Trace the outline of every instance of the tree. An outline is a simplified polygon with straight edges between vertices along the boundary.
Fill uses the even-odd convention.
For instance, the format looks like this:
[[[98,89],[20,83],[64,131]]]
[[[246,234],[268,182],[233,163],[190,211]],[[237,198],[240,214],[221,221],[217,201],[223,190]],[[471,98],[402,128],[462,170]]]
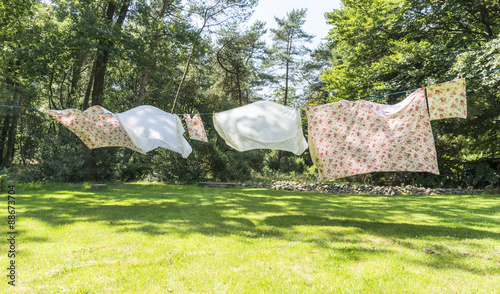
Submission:
[[[30,78],[26,76],[27,68],[25,66],[30,57],[26,54],[29,50],[29,44],[28,40],[31,38],[38,40],[36,33],[30,32],[25,30],[25,26],[34,27],[33,18],[35,12],[33,8],[35,1],[15,1],[0,4],[0,56],[1,60],[0,71],[0,89],[2,96],[0,100],[3,104],[19,106],[25,106],[29,105],[27,90]],[[2,109],[5,113],[5,117],[2,122],[0,134],[0,166],[10,166],[14,158],[17,130],[21,110],[14,108],[9,109]]]
[[[145,67],[142,72],[140,81],[140,85],[135,101],[134,106],[142,105],[145,99],[146,89],[149,79],[156,69],[154,65],[156,64],[156,60],[154,60],[155,55],[157,55],[157,51],[160,47],[166,43],[166,38],[170,36],[164,32],[168,29],[167,26],[168,22],[165,21],[166,16],[169,9],[172,5],[171,0],[163,0],[162,3],[161,8],[156,17],[150,16],[152,20],[153,25],[147,28],[150,33],[151,40],[148,54],[149,59]],[[144,5],[143,10],[148,10],[146,9],[150,7],[148,5]]]
[[[240,106],[249,101],[251,96],[251,89],[258,83],[257,78],[257,60],[262,59],[265,48],[265,42],[260,40],[261,36],[265,33],[264,23],[260,22],[256,22],[246,31],[240,32],[236,22],[228,29],[224,29],[219,32],[219,48],[216,53],[216,59],[218,64],[223,71],[218,77],[220,86],[227,97],[235,102]]]
[[[275,94],[280,98],[282,97],[283,104],[286,106],[289,104],[290,96],[296,93],[295,83],[298,79],[301,62],[300,57],[310,51],[304,44],[311,41],[313,36],[306,33],[302,28],[305,20],[307,9],[295,9],[290,12],[282,19],[275,17],[277,24],[277,29],[271,29],[273,42],[272,46],[268,52],[269,57],[267,62],[269,67],[274,73],[270,75],[275,77],[274,81],[280,85]],[[280,150],[278,156],[278,169],[280,169],[282,153]]]
[[[345,0],[342,9],[327,13],[328,22],[333,26],[329,34],[329,45],[332,55],[330,62],[331,69],[323,71],[322,79],[326,84],[326,89],[334,94],[327,101],[332,102],[342,99],[352,100],[361,97],[369,97],[413,89],[426,85],[444,82],[463,76],[474,75],[494,69],[498,64],[492,61],[499,56],[496,48],[500,23],[500,3],[496,1],[471,1],[465,0],[443,1],[439,0],[423,1],[395,0],[388,1],[374,0],[365,0],[361,1]],[[467,79],[467,85],[469,114],[467,120],[451,119],[432,122],[441,173],[441,176],[426,176],[426,182],[442,185],[457,185],[465,175],[464,162],[485,160],[489,157],[495,157],[499,155],[497,125],[499,108],[498,76],[489,75],[490,82],[479,83],[473,79]],[[401,99],[401,95],[392,95],[385,99],[376,101],[393,103]],[[424,180],[422,176],[415,176],[414,179]],[[478,135],[479,127],[484,135]]]
[[[97,47],[97,55],[95,59],[95,75],[93,75],[92,105],[102,105],[103,100],[104,82],[110,54],[113,49],[115,41],[120,39],[119,35],[120,35],[123,24],[127,15],[130,4],[130,0],[123,0],[118,11],[114,1],[110,0],[107,4],[105,15],[104,28],[101,30],[105,33],[99,37],[99,43]],[[118,14],[116,21],[112,22],[116,12]]]
[[[309,52],[309,50],[303,43],[310,42],[313,36],[308,34],[303,31],[302,27],[305,22],[305,18],[307,9],[298,9],[287,13],[286,17],[282,19],[275,17],[278,27],[277,29],[271,29],[273,42],[272,47],[269,51],[269,63],[279,74],[279,82],[284,82],[283,91],[283,103],[285,106],[288,104],[289,88],[294,81],[297,74],[299,62],[298,57]]]
[[[342,9],[336,10],[330,13],[326,13],[327,22],[334,27],[329,33],[328,40],[331,53],[331,69],[323,71],[322,79],[326,84],[326,88],[335,94],[331,99],[336,100],[345,99],[350,100],[372,95],[380,91],[384,91],[386,87],[382,82],[388,79],[397,77],[400,71],[396,69],[397,74],[393,72],[391,68],[384,67],[384,71],[378,70],[379,63],[387,57],[398,55],[396,51],[408,43],[399,44],[402,34],[398,30],[399,25],[397,17],[403,0],[365,0],[361,1],[349,0],[344,0]],[[389,91],[397,91],[401,87],[407,87],[404,83],[396,88],[390,85]],[[379,78],[379,74],[385,74],[385,78]],[[416,44],[411,44],[407,48],[412,48]],[[406,76],[401,80],[407,80]]]
[[[200,23],[199,28],[196,34],[198,39],[200,38],[205,30],[211,30],[219,26],[232,20],[237,20],[242,21],[246,20],[249,16],[248,10],[254,7],[258,1],[254,0],[216,0],[197,2],[194,1],[190,6],[190,10],[189,14],[195,17],[196,20]],[[181,89],[186,79],[189,69],[197,44],[200,41],[194,40],[190,52],[187,57],[186,65],[175,96],[171,113],[174,113]]]
[[[325,43],[321,43],[311,54],[311,59],[305,62],[301,70],[302,74],[300,80],[305,87],[305,91],[303,96],[304,102],[301,104],[315,105],[327,103],[330,96],[330,94],[326,89],[326,83],[320,79],[321,73],[330,68],[329,61],[332,56],[331,52]]]

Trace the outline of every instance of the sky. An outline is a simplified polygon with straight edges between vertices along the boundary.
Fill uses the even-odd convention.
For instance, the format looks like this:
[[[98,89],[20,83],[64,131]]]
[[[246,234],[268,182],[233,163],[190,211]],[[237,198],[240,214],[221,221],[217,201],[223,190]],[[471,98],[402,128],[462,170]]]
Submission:
[[[316,36],[311,44],[310,48],[316,47],[327,35],[332,26],[327,24],[324,15],[325,12],[330,12],[341,7],[341,0],[263,0],[259,0],[259,3],[255,10],[254,14],[250,20],[250,24],[258,20],[266,22],[266,26],[269,34],[269,28],[276,28],[276,23],[274,16],[280,18],[284,18],[289,11],[296,9],[307,8],[306,21],[303,27],[305,32]]]

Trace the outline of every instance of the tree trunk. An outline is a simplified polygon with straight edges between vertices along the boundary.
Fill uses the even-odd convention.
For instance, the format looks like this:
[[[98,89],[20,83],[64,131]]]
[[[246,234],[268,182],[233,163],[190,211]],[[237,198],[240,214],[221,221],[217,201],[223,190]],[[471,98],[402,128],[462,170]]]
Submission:
[[[175,111],[176,106],[179,96],[182,86],[186,78],[187,74],[189,70],[190,63],[192,58],[192,54],[195,48],[195,44],[194,43],[188,56],[187,64],[186,65],[185,70],[180,83],[177,90],[173,105],[171,113],[173,114]]]
[[[64,108],[65,103],[64,102],[64,85],[66,81],[67,76],[67,72],[65,70],[61,81],[60,84],[61,85],[59,89],[59,102],[61,106],[61,108]]]
[[[51,71],[50,76],[48,88],[49,90],[49,98],[48,96],[49,104],[49,108],[53,109],[57,109],[57,107],[53,99],[53,86],[52,88],[54,77],[54,73],[55,72]]]
[[[190,64],[195,47],[196,43],[193,43],[191,50],[191,52],[189,53],[187,62],[184,73],[178,88],[177,91],[174,101],[171,113],[175,113],[175,108],[179,97],[180,91],[188,73]],[[205,15],[203,24],[202,26],[198,32],[198,36],[200,36],[206,25],[208,20],[207,11],[205,11]]]
[[[92,106],[97,105],[102,105],[103,101],[103,95],[105,76],[110,53],[114,43],[108,39],[101,39],[99,42],[99,49],[97,53],[95,68],[96,68],[92,92]],[[96,162],[92,150],[89,150],[86,157],[85,166],[87,170],[85,178],[89,181],[93,180],[95,178],[94,171],[96,167]],[[130,3],[129,1],[125,1],[121,7],[117,21],[112,27],[113,29],[113,33],[117,33],[121,30],[127,14]],[[106,15],[106,19],[110,25],[111,24],[115,10],[114,2],[110,1],[107,8]]]
[[[286,63],[285,84],[285,85],[284,106],[287,106],[288,95],[289,81],[289,61],[287,58]],[[282,152],[281,149],[278,153],[278,170],[282,169],[281,168],[281,164]],[[292,45],[288,46],[291,47],[291,46]]]
[[[134,104],[135,107],[142,105],[144,103],[146,90],[147,83],[149,79],[153,72],[152,68],[148,66],[144,70],[142,74],[141,83],[138,95]],[[162,21],[165,16],[169,3],[170,5],[170,0],[164,0],[162,8],[158,16],[158,21]],[[158,43],[158,39],[157,38],[153,38],[154,43]],[[154,50],[150,53],[154,53]]]
[[[72,72],[71,83],[66,104],[66,108],[69,108],[73,106],[73,101],[75,98],[76,94],[79,90],[79,82],[81,78],[81,69],[83,60],[78,61],[74,63]]]
[[[151,76],[152,72],[152,71],[149,67],[145,69],[142,74],[141,83],[139,91],[139,93],[134,104],[135,107],[142,105],[144,103],[146,90],[146,86],[150,76]]]
[[[108,59],[110,50],[111,50],[112,42],[108,40],[101,38],[98,45],[97,56],[95,60],[95,73],[93,80],[91,103],[92,106],[97,105],[101,105],[103,100],[104,82]],[[86,169],[85,178],[86,181],[92,181],[94,178],[94,172],[96,165],[95,156],[94,158],[92,149],[89,149],[87,153],[84,165]],[[106,13],[106,19],[108,23],[111,23],[113,18],[115,7],[114,3],[110,1],[107,8]]]
[[[480,9],[481,15],[481,20],[484,25],[484,30],[487,36],[487,40],[490,40],[494,35],[491,25],[491,23],[488,9],[483,5],[481,5],[479,11]]]
[[[17,130],[18,112],[16,109],[12,109],[12,118],[8,134],[8,137],[7,148],[3,162],[5,166],[10,166],[14,159],[15,149],[16,136]],[[15,96],[17,96],[17,92],[15,92]]]
[[[83,110],[87,109],[89,106],[90,95],[91,95],[94,78],[96,69],[96,62],[94,59],[93,64],[90,74],[89,80],[88,82],[86,91],[83,104],[82,107]]]
[[[0,164],[2,166],[10,166],[11,162],[13,161],[15,149],[15,143],[17,127],[17,122],[18,114],[15,108],[10,108],[6,116],[0,137],[1,137]],[[6,81],[8,88],[12,89],[12,100],[8,101],[9,104],[18,105],[20,96],[18,90],[19,85],[16,81],[15,77],[16,75],[16,71],[12,69],[14,68],[18,69],[20,62],[18,61],[14,64],[8,64],[12,66],[6,71],[14,76],[7,76]]]
[[[96,61],[96,68],[93,85],[92,96],[92,105],[101,105],[103,96],[105,74],[109,57],[109,53],[111,49],[112,43],[109,39],[105,39],[101,38],[99,41],[97,54]],[[106,15],[106,19],[109,24],[111,23],[113,18],[115,7],[114,2],[110,1],[107,8]]]
[[[86,181],[91,182],[94,180],[95,180],[95,175],[94,171],[97,165],[95,157],[93,153],[93,149],[88,149],[85,156],[86,156],[85,162],[84,164],[86,168],[85,179]]]
[[[2,130],[0,134],[0,166],[4,166],[4,156],[5,146],[7,142],[7,137],[10,125],[11,118],[12,114],[12,109],[8,109],[3,122]]]
[[[243,97],[241,87],[240,75],[240,71],[238,67],[236,70],[236,77],[238,92],[239,105],[241,108],[242,104],[242,101]]]
[[[92,105],[102,105],[103,101],[103,96],[105,77],[106,72],[110,53],[114,44],[110,39],[100,39],[98,47],[98,55],[96,59],[96,70],[94,80],[92,95]],[[112,28],[114,34],[120,31],[125,19],[129,6],[129,1],[125,1],[120,10],[118,19]],[[115,10],[115,5],[111,0],[108,4],[106,15],[106,19],[109,24],[112,22]]]

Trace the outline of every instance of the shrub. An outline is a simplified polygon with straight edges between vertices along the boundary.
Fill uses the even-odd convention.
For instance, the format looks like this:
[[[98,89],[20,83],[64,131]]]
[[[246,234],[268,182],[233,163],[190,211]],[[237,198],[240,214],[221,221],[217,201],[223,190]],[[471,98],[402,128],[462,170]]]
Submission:
[[[118,171],[118,179],[127,182],[138,181],[142,180],[150,173],[151,169],[149,163],[137,162],[132,162],[128,163],[120,164]]]
[[[179,154],[170,150],[160,148],[148,154],[152,157],[153,163],[150,172],[154,173],[159,180],[169,183],[184,184],[190,184],[199,181],[203,174],[203,170],[198,161],[198,154],[194,149],[188,158],[184,158]]]
[[[464,178],[463,176],[464,181],[467,186],[484,187],[490,185],[499,184],[499,174],[485,162],[481,162],[479,163],[470,163],[465,165],[464,172]]]
[[[280,170],[279,171],[283,173],[288,173],[293,172],[301,174],[306,170],[307,166],[303,158],[304,157],[294,155],[288,152],[282,151],[281,161],[278,160],[279,154],[279,150],[273,150],[265,155],[264,160],[265,165],[269,167],[269,169],[276,171]]]
[[[10,170],[7,168],[2,168],[4,169],[0,169],[0,189],[2,189],[2,191],[6,191],[11,182],[9,175]]]

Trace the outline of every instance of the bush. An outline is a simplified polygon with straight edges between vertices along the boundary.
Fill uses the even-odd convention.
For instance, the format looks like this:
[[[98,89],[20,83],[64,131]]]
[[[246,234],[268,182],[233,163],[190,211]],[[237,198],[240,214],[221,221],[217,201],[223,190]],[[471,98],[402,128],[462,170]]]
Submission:
[[[303,158],[292,154],[288,152],[282,152],[281,162],[278,158],[279,156],[279,150],[273,150],[265,155],[264,159],[265,165],[269,167],[269,169],[276,171],[280,170],[279,171],[283,173],[289,173],[293,172],[301,174],[308,168]]]
[[[212,172],[214,180],[227,181],[246,181],[250,178],[251,174],[251,170],[249,166],[245,160],[243,154],[240,152],[235,151],[229,152],[224,152],[220,150],[216,150],[212,157]]]
[[[481,162],[479,163],[470,163],[465,165],[464,171],[464,175],[463,180],[467,186],[484,187],[490,185],[499,184],[499,174],[485,162]]]
[[[148,154],[152,157],[153,163],[150,172],[154,173],[155,177],[162,181],[169,183],[182,184],[190,184],[199,181],[203,174],[203,170],[198,161],[198,154],[194,149],[188,158],[184,158],[179,154],[170,150],[160,148]]]
[[[88,180],[108,181],[116,179],[118,172],[118,167],[123,158],[123,154],[124,148],[103,148],[93,149],[91,154],[88,149],[82,141],[67,129],[61,129],[59,133],[53,134],[47,133],[39,136],[38,138],[41,142],[34,158],[30,160],[35,163],[22,166],[17,166],[16,179],[23,182],[64,182],[75,183],[87,180],[87,168],[86,164],[89,154],[94,158],[93,178]]]
[[[139,181],[144,179],[150,172],[151,171],[150,164],[141,162],[135,163],[137,162],[130,162],[132,163],[127,163],[119,165],[118,175],[118,179],[122,181],[128,182]]]
[[[251,150],[242,153],[244,159],[248,165],[253,170],[257,172],[261,172],[263,167],[264,167],[264,159],[265,155],[263,151],[261,150]]]
[[[3,192],[4,191],[8,190],[8,185],[11,185],[11,180],[9,176],[9,171],[11,171],[7,168],[2,168],[4,169],[0,169],[0,190],[1,188]]]

